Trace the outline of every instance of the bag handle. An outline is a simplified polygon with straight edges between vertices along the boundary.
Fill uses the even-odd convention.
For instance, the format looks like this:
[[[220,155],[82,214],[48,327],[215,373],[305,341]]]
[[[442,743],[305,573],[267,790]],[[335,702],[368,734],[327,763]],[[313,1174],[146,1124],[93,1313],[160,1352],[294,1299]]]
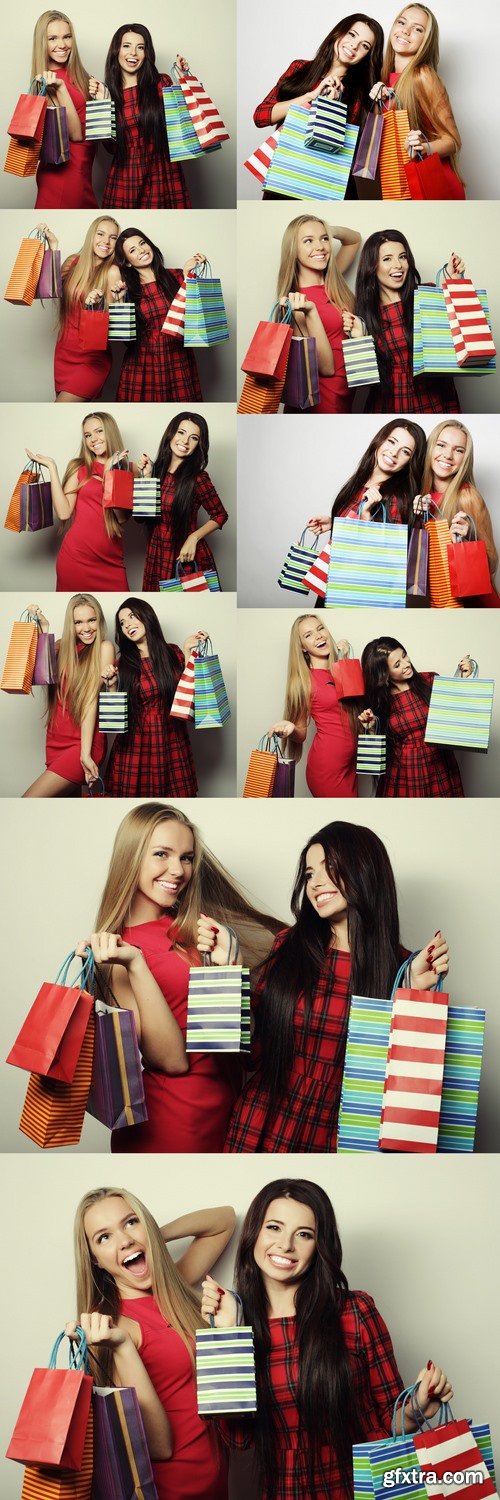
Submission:
[[[418,955],[421,950],[415,950],[403,961],[398,970],[394,982],[390,998],[393,1003],[396,991],[399,987],[406,973],[408,972],[408,982],[409,980],[409,973],[413,961]],[[432,988],[433,993],[441,993],[443,989],[443,975],[439,974],[436,984]]]
[[[44,231],[43,231],[37,227],[29,231],[27,238],[35,237],[47,248],[49,248],[49,244],[48,239]]]
[[[105,784],[103,779],[99,774],[92,784],[88,784],[88,793],[91,798],[93,795],[93,788],[97,786],[99,782],[104,793],[105,789]]]
[[[237,1318],[236,1327],[241,1326],[243,1319],[243,1307],[242,1300],[238,1293],[232,1289],[228,1289],[235,1300],[237,1308]],[[209,1314],[209,1323],[211,1328],[215,1329],[215,1319],[213,1314]]]
[[[376,514],[379,509],[381,509],[383,513],[384,524],[387,524],[387,511],[385,503],[381,501],[376,505],[374,513],[372,513],[372,520],[373,522],[373,514]],[[357,510],[358,517],[360,516],[365,503],[362,499]],[[370,521],[368,524],[373,524]]]
[[[107,693],[112,691],[111,684],[107,678],[103,680],[103,686],[100,690],[100,692],[105,692]],[[116,686],[115,691],[126,691],[120,688],[120,679],[119,674],[116,681]]]
[[[208,635],[204,640],[200,641],[195,649],[193,654],[200,659],[207,658],[213,655],[213,648],[211,639]]]
[[[306,525],[298,541],[297,545],[300,547],[304,547],[304,541],[308,531],[313,530],[310,526]],[[319,536],[313,531],[314,540],[309,550],[317,552],[319,543]]]
[[[45,78],[41,78],[34,77],[31,81],[29,86],[28,93],[31,94],[43,96],[48,92]]]
[[[192,278],[199,280],[208,279],[213,279],[213,275],[211,265],[207,258],[203,263],[196,263],[187,274],[187,279]]]
[[[81,311],[91,313],[107,311],[105,298],[103,295],[95,302],[82,305]]]
[[[464,677],[460,671],[460,667],[458,666],[453,676],[463,681],[470,681],[478,678],[479,673],[479,669],[477,661],[471,657],[473,668],[472,674],[468,677]]]
[[[416,1395],[419,1385],[418,1381],[411,1386],[402,1391],[398,1396],[394,1404],[392,1418],[392,1439],[397,1440],[396,1423],[398,1409],[401,1403],[402,1424],[401,1437],[414,1436],[413,1431],[405,1433],[405,1413],[407,1406],[411,1406],[412,1414],[417,1422],[419,1430],[425,1429],[432,1431],[447,1422],[454,1420],[450,1404],[441,1402],[439,1410],[435,1415],[437,1419],[434,1423],[423,1413],[419,1405]]]
[[[236,953],[239,946],[239,940],[236,931],[228,924],[222,924],[227,932],[229,937],[229,945],[228,950],[227,965],[231,965],[233,957]],[[203,953],[203,967],[212,967],[212,960],[210,952]]]
[[[279,738],[276,734],[270,735],[264,734],[258,743],[257,747],[259,751],[263,751],[267,753],[275,754],[278,760],[285,761],[285,758],[282,753]]]
[[[279,302],[275,302],[272,308],[267,321],[272,322],[283,323],[290,324],[293,316],[291,307],[289,301],[285,307]]]
[[[95,976],[95,962],[91,947],[86,947],[86,957],[84,958],[76,954],[75,950],[71,951],[63,962],[56,976],[55,983],[66,984],[69,972],[74,960],[78,957],[82,965],[81,972],[79,976],[79,988],[85,988],[88,979],[90,982],[91,992],[93,992]],[[69,987],[76,986],[77,981],[74,979]]]
[[[477,543],[478,537],[477,528],[474,516],[470,513],[466,513],[469,521],[473,530],[472,540]],[[458,537],[454,545],[459,545],[466,541],[472,538],[468,538]]]
[[[380,735],[380,723],[379,718],[375,715],[375,734]],[[367,726],[363,723],[362,728],[365,735],[371,733]]]
[[[200,571],[199,567],[195,560],[185,562],[181,562],[179,558],[176,563],[175,574],[177,580],[181,582],[182,575],[188,568],[196,571]]]
[[[76,1372],[83,1371],[87,1374],[89,1369],[88,1354],[88,1348],[86,1336],[81,1326],[77,1325],[74,1335],[68,1335],[63,1331],[59,1334],[54,1343],[49,1360],[48,1369],[56,1369],[58,1351],[63,1340],[68,1337],[70,1346],[68,1363],[69,1369]]]

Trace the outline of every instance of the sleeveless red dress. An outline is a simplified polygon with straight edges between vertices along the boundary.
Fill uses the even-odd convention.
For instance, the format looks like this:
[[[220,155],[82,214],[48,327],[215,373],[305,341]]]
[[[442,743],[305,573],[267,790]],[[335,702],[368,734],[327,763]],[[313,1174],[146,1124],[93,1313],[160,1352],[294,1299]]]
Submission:
[[[86,466],[81,466],[77,472],[79,488],[71,525],[65,533],[56,562],[56,590],[71,593],[81,591],[86,592],[111,591],[128,593],[129,589],[125,566],[122,539],[108,536],[105,525],[102,499],[104,464],[93,460],[91,476],[88,476]]]
[[[98,204],[92,186],[92,170],[95,153],[95,143],[87,141],[83,138],[80,142],[70,141],[70,160],[62,166],[40,165],[37,172],[37,195],[35,207],[44,209],[61,208],[68,209],[97,208]],[[63,79],[79,118],[85,138],[85,99],[83,93],[70,79],[66,70],[61,67],[56,70],[56,76]]]
[[[311,669],[312,692],[310,713],[316,728],[316,733],[308,754],[306,772],[307,785],[313,797],[357,797],[356,756],[356,742],[346,715],[341,708],[337,695],[335,684],[328,670]]]
[[[54,383],[57,396],[63,391],[85,400],[93,400],[99,397],[111,370],[112,356],[108,345],[105,350],[90,352],[81,350],[79,334],[81,307],[80,302],[74,302],[69,311],[69,315],[63,331],[59,334],[54,351]],[[72,268],[78,258],[74,256],[68,270]]]
[[[80,762],[81,728],[72,718],[68,706],[64,707],[57,697],[54,716],[48,726],[46,736],[46,767],[68,781],[81,785],[85,782],[85,774]],[[90,754],[98,766],[103,762],[106,752],[106,737],[98,728],[96,722]],[[79,656],[88,648],[77,646]]]
[[[174,1452],[169,1460],[151,1462],[159,1500],[227,1500],[227,1455],[217,1441],[213,1425],[203,1420],[197,1413],[195,1373],[188,1350],[181,1337],[165,1319],[153,1296],[147,1296],[120,1301],[120,1314],[140,1324],[141,1333],[140,1356],[171,1424]]]
[[[314,285],[299,288],[316,306],[333,353],[335,369],[333,375],[319,376],[320,403],[309,414],[338,413],[347,413],[351,411],[353,402],[353,393],[348,387],[342,348],[342,342],[345,337],[341,312],[328,299],[323,285]],[[295,408],[285,407],[287,413]]]

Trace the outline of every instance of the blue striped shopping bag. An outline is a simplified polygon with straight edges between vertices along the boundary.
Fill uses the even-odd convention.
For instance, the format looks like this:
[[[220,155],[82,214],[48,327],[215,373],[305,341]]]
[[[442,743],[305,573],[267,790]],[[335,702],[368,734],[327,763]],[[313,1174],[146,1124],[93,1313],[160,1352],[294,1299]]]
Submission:
[[[382,504],[383,522],[365,522],[360,519],[338,518],[334,519],[325,606],[350,606],[404,608],[406,603],[406,587],[408,527],[397,523],[387,523],[386,508]],[[357,510],[360,517],[363,501]]]
[[[336,153],[341,150],[344,144],[347,121],[347,105],[339,99],[335,100],[319,94],[309,108],[309,123],[305,138],[306,146],[326,153]]]
[[[278,143],[273,153],[265,181],[265,190],[295,199],[312,198],[332,201],[344,199],[359,132],[358,126],[346,125],[344,145],[334,154],[305,146],[305,141],[310,119],[310,110],[294,104],[289,109],[278,137]]]
[[[133,501],[132,514],[137,519],[157,519],[161,514],[161,492],[160,479],[154,476],[146,477],[142,475],[134,478],[133,487]]]
[[[474,676],[467,678],[460,677],[459,671],[451,678],[436,676],[433,682],[424,739],[426,743],[484,751],[488,750],[495,683],[493,679],[480,679],[477,675],[477,663],[473,662]]]
[[[216,1328],[211,1315],[210,1326],[196,1331],[196,1369],[198,1413],[202,1416],[233,1414],[251,1415],[257,1411],[257,1399],[253,1329],[248,1325],[241,1324],[232,1328]],[[242,1311],[241,1300],[237,1294],[233,1293],[238,1306],[238,1316]]]
[[[134,301],[114,301],[109,308],[109,318],[108,341],[132,341],[136,340],[137,330],[136,307]]]
[[[190,967],[188,993],[186,1048],[187,1052],[210,1052],[237,1053],[250,1050],[251,1030],[250,973],[249,968],[230,962],[236,951],[237,938],[233,929],[229,928],[230,939],[227,965],[212,965],[209,955],[204,955],[203,967],[196,966]]]
[[[309,548],[304,545],[306,534],[310,528],[306,527],[297,543],[290,546],[277,582],[280,588],[305,596],[310,592],[309,586],[304,582],[305,577],[313,563],[317,560],[319,537],[315,536],[312,544]]]
[[[353,1445],[354,1500],[387,1500],[388,1493],[397,1500],[410,1494],[413,1500],[428,1500],[434,1491],[442,1500],[442,1487],[435,1483],[427,1489],[421,1476],[426,1470],[432,1471],[436,1466],[420,1456],[415,1445],[415,1436],[418,1444],[419,1435],[404,1436],[404,1410],[415,1385],[402,1392],[393,1409],[392,1437]],[[495,1484],[495,1477],[490,1428],[487,1424],[468,1423],[471,1438],[470,1449],[477,1443],[479,1458],[486,1466],[489,1478],[485,1480],[485,1490],[480,1485],[480,1493],[495,1494],[489,1485],[489,1479]],[[431,1430],[439,1442],[440,1431],[445,1432],[444,1423],[448,1423],[451,1414],[449,1407],[442,1406],[437,1417],[437,1426]],[[403,1405],[403,1435],[396,1436],[396,1414],[401,1401]],[[452,1493],[464,1495],[475,1490],[476,1486],[470,1485],[460,1490],[455,1482]]]
[[[194,656],[194,708],[195,728],[221,727],[230,716],[230,710],[218,655],[213,653],[212,642],[208,638],[200,643]]]
[[[372,335],[366,334],[358,338],[354,338],[350,335],[342,341],[342,347],[347,383],[349,388],[356,388],[380,383],[380,374],[377,359],[375,343]]]
[[[375,733],[362,731],[358,738],[356,770],[358,774],[366,774],[378,777],[386,772],[387,750],[387,742],[386,735],[380,733],[380,725],[377,718]]]
[[[183,340],[185,348],[211,347],[228,339],[229,333],[220,279],[212,276],[210,264],[206,260],[203,264],[195,266],[187,275],[185,285],[185,310]]]
[[[497,368],[495,355],[482,364],[465,366],[459,365],[444,296],[442,289],[434,285],[422,285],[414,290],[413,375],[430,374],[450,374],[455,377],[461,374],[473,376],[486,374]],[[476,293],[490,325],[491,321],[486,291],[481,290]]]
[[[177,82],[178,74],[177,66],[174,61],[170,70],[170,75],[174,81],[171,86],[162,90],[165,120],[170,160],[175,162],[204,157],[213,151],[221,149],[221,142],[216,142],[206,146],[201,145],[190,115],[183,92]]]
[[[111,691],[107,682],[105,688],[99,693],[98,702],[98,729],[106,733],[126,732],[128,728],[128,694],[121,690]]]
[[[87,100],[85,110],[85,139],[90,141],[116,139],[116,113],[114,101],[110,98],[104,99]]]

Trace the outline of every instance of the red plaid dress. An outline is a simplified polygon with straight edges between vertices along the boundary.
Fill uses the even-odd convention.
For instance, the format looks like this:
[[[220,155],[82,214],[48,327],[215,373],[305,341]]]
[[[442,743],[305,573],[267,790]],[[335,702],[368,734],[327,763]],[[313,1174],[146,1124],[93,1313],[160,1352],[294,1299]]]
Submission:
[[[446,413],[459,412],[461,408],[452,378],[447,376],[413,376],[413,352],[408,340],[401,301],[380,307],[380,317],[385,336],[376,342],[381,354],[389,354],[391,366],[391,392],[383,391],[381,385],[370,388],[365,410],[370,412],[419,413]]]
[[[269,1374],[272,1393],[269,1410],[274,1431],[276,1455],[276,1500],[353,1500],[343,1483],[336,1454],[334,1433],[322,1448],[312,1493],[307,1466],[307,1438],[299,1429],[297,1390],[299,1363],[299,1348],[296,1335],[296,1318],[270,1318],[271,1348],[269,1358]],[[341,1325],[353,1374],[356,1405],[359,1416],[359,1442],[382,1439],[390,1435],[393,1404],[404,1386],[397,1364],[389,1332],[371,1297],[366,1293],[358,1291],[348,1293],[345,1307],[341,1315]],[[218,1424],[224,1439],[230,1447],[241,1449],[252,1447],[252,1424],[226,1418]],[[267,1491],[263,1490],[259,1500],[267,1500]]]
[[[274,105],[280,102],[279,93],[282,84],[305,66],[310,66],[312,60],[295,60],[288,67],[261,103],[256,107],[253,118],[255,125],[259,128],[265,128],[272,125],[271,115]],[[355,123],[359,117],[360,112],[359,105],[355,104],[348,112],[349,123]]]
[[[161,517],[151,530],[148,542],[142,590],[150,592],[158,590],[160,581],[174,577],[177,555],[173,543],[170,518],[175,492],[175,475],[167,473],[163,482],[161,491],[162,505]],[[203,508],[208,516],[221,528],[229,517],[208,474],[205,470],[197,476],[194,491],[191,511],[186,528],[186,537],[196,530],[199,508]],[[202,538],[196,545],[195,564],[204,572],[207,568],[215,569],[215,561],[206,539]]]
[[[106,775],[107,792],[109,796],[197,796],[197,780],[186,721],[171,718],[165,710],[149,658],[141,662],[139,694],[139,719],[134,729],[127,733],[117,735],[112,747]],[[175,659],[175,671],[177,682],[184,668],[184,655],[179,647],[170,644],[169,649]]]
[[[459,768],[453,750],[424,742],[428,711],[427,705],[410,689],[393,695],[387,729],[388,768],[385,776],[378,780],[377,797],[432,797],[447,798],[464,796]],[[425,680],[432,684],[435,673],[421,673]]]
[[[105,184],[102,206],[108,208],[182,209],[191,207],[181,165],[169,161],[167,133],[165,128],[165,155],[158,156],[153,142],[145,142],[140,133],[137,89],[133,87],[123,90],[123,114],[127,155],[125,163],[120,167],[113,161]],[[161,74],[158,83],[158,92],[161,98],[163,88],[171,87],[172,81],[168,74]]]
[[[141,289],[140,312],[146,323],[136,341],[127,345],[117,391],[117,399],[121,401],[140,402],[203,400],[194,352],[185,348],[181,341],[161,332],[170,304],[162,288],[155,282],[145,283]],[[171,273],[180,285],[183,280],[182,270],[174,269]]]

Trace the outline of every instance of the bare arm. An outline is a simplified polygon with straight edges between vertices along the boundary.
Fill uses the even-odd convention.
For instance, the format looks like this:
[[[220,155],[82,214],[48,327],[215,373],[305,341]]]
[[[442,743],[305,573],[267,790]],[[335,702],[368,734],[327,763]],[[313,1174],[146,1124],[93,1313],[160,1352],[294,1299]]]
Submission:
[[[188,1283],[196,1287],[220,1257],[233,1234],[236,1221],[235,1211],[230,1205],[211,1209],[200,1210],[181,1216],[161,1227],[161,1233],[167,1243],[192,1236],[192,1243],[177,1263],[177,1267]]]
[[[64,522],[70,518],[75,508],[78,490],[77,472],[73,474],[63,490],[57,465],[53,458],[42,454],[35,454],[31,450],[25,449],[29,457],[48,469],[51,488],[52,503],[58,519]]]
[[[148,1446],[152,1460],[166,1460],[172,1456],[172,1434],[169,1419],[150,1379],[139,1353],[140,1327],[135,1321],[122,1317],[115,1326],[110,1317],[97,1312],[81,1313],[79,1320],[87,1339],[91,1351],[98,1363],[100,1352],[105,1348],[111,1349],[113,1356],[113,1377],[117,1387],[135,1387],[143,1420]],[[66,1323],[66,1332],[70,1337],[76,1332],[76,1323]]]
[[[55,71],[48,71],[44,75],[49,87],[55,95],[57,106],[65,108],[67,116],[68,135],[71,141],[80,142],[83,138],[83,131],[79,116],[66,85],[63,79],[57,77]]]
[[[151,973],[141,952],[137,949],[133,960],[126,968],[117,963],[113,965],[111,983],[119,1005],[131,1010],[134,1015],[142,1054],[145,1062],[165,1073],[174,1075],[186,1073],[189,1069],[184,1037],[159,985]]]
[[[438,122],[438,133],[429,137],[428,153],[447,158],[461,148],[461,137],[456,123],[448,94],[441,80],[430,70],[424,68],[417,84],[418,96],[418,104],[423,116],[422,125],[423,133],[428,135],[429,131],[426,118],[427,110],[431,110]]]
[[[340,242],[341,247],[336,256],[336,264],[339,271],[344,274],[354,262],[358,253],[361,242],[361,235],[356,231],[349,229],[344,226],[330,226],[330,231],[334,239]]]

